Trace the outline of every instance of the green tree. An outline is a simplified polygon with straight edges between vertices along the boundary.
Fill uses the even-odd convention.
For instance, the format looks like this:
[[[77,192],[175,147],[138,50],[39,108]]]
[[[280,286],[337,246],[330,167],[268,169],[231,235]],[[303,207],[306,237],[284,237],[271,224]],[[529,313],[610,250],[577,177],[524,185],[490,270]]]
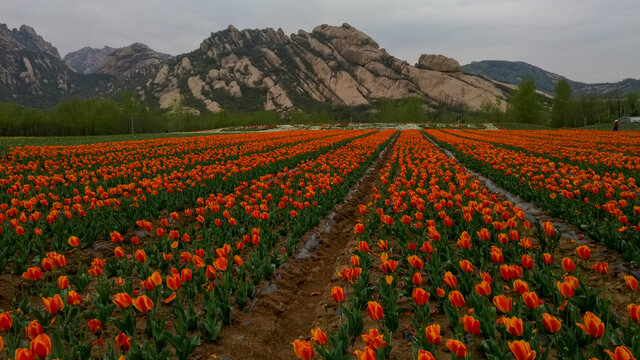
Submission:
[[[536,92],[535,84],[532,78],[528,77],[521,81],[517,91],[511,96],[509,103],[509,111],[511,119],[516,122],[527,123],[540,123],[543,117],[544,106],[539,96]]]
[[[560,127],[569,125],[573,125],[571,119],[573,103],[572,92],[571,88],[567,80],[563,76],[558,82],[555,88],[555,99],[554,97],[551,113],[551,126]]]
[[[640,115],[640,91],[636,92],[631,92],[627,94],[627,101],[629,109],[629,113],[628,111],[629,116],[636,116]]]

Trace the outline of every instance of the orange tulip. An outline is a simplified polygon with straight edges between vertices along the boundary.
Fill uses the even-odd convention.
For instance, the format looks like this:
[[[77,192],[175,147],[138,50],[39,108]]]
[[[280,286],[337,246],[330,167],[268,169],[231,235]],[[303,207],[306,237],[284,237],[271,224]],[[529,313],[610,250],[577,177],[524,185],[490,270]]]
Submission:
[[[574,272],[575,268],[575,265],[573,261],[569,258],[566,257],[561,260],[561,264],[563,268],[565,271],[570,273]]]
[[[440,333],[441,331],[441,326],[437,324],[433,324],[426,327],[425,326],[425,331],[426,337],[428,342],[434,345],[437,345],[441,343],[442,337]]]
[[[311,330],[312,337],[311,340],[315,341],[318,345],[322,345],[326,343],[327,343],[327,337],[325,333],[319,328],[317,328]]]
[[[542,313],[543,320],[543,324],[546,330],[550,333],[555,333],[559,331],[561,327],[561,320],[557,318],[546,313]]]
[[[549,221],[542,223],[542,226],[546,235],[550,237],[554,236],[555,232],[553,224]]]
[[[503,295],[500,295],[493,298],[493,302],[497,309],[503,313],[507,313],[511,311],[513,299],[507,297]]]
[[[488,296],[492,294],[491,286],[487,281],[483,281],[480,283],[475,285],[475,291],[478,295],[483,296]]]
[[[582,329],[585,333],[595,338],[601,338],[604,333],[604,324],[598,316],[591,312],[587,312],[583,317],[583,324],[577,323],[575,324]]]
[[[566,298],[570,298],[574,297],[574,289],[573,285],[569,282],[566,281],[564,282],[557,281],[557,286],[559,291],[562,296]]]
[[[423,305],[427,304],[428,300],[429,300],[430,294],[423,289],[421,288],[414,288],[412,293],[412,297],[415,304],[419,306],[423,306]]]
[[[53,298],[45,297],[42,298],[42,301],[46,309],[51,315],[55,315],[60,311],[64,309],[64,304],[59,294],[55,294]]]
[[[450,288],[453,288],[457,286],[458,282],[457,278],[450,272],[446,272],[443,280],[446,285]]]
[[[217,270],[221,271],[225,271],[226,270],[228,266],[228,262],[227,258],[223,257],[218,257],[214,262],[214,266]]]
[[[146,254],[144,250],[140,249],[138,249],[135,253],[135,259],[139,262],[145,262],[146,260]]]
[[[423,281],[423,279],[421,273],[417,272],[413,275],[412,281],[414,285],[418,286],[422,285]]]
[[[132,305],[132,300],[130,296],[126,293],[117,293],[113,301],[116,305],[122,309],[124,309]]]
[[[640,325],[640,306],[639,306],[635,304],[630,304],[627,306],[627,310],[631,320],[637,324]]]
[[[417,255],[413,255],[407,258],[407,259],[411,266],[418,270],[422,269],[424,265],[424,263]]]
[[[447,348],[454,353],[457,357],[461,358],[465,357],[467,353],[467,349],[465,345],[460,341],[459,340],[447,339],[446,344]]]
[[[394,260],[387,260],[382,263],[381,266],[380,266],[383,271],[387,274],[395,271],[398,265],[398,261]]]
[[[296,340],[293,343],[294,351],[298,359],[308,360],[311,359],[314,355],[313,345],[312,345],[310,341],[306,341]]]
[[[29,324],[25,329],[26,332],[29,339],[32,340],[42,333],[44,333],[44,330],[37,320],[32,320]]]
[[[345,301],[345,295],[344,290],[342,287],[338,286],[331,288],[331,295],[336,302],[339,303]]]
[[[508,332],[515,337],[517,337],[522,336],[523,332],[523,323],[522,319],[515,317],[510,318],[504,317],[503,322]]]
[[[80,244],[80,240],[75,236],[71,236],[68,238],[68,242],[71,247],[78,247]]]
[[[373,328],[375,329],[370,329],[368,334],[363,334],[362,337],[366,344],[366,346],[370,347],[374,349],[383,348],[387,346],[386,342],[383,337],[379,332],[378,329]]]
[[[153,309],[153,302],[149,297],[145,295],[141,295],[134,299],[132,301],[133,306],[140,312],[145,313]]]
[[[525,303],[529,308],[534,309],[544,304],[543,300],[539,299],[538,295],[534,292],[525,292],[521,295]]]
[[[487,241],[490,239],[490,234],[488,230],[489,229],[483,228],[481,230],[477,232],[478,237],[482,240]]]
[[[465,259],[465,260],[460,261],[459,264],[461,268],[464,272],[470,273],[473,272],[474,268],[473,264],[469,261]]]
[[[42,272],[41,268],[37,267],[31,267],[27,269],[27,271],[22,274],[22,277],[29,280],[37,280],[35,281],[42,279]]]
[[[527,341],[521,340],[517,340],[509,343],[508,344],[516,360],[531,360],[535,359],[536,355],[536,351],[532,351],[530,345]]]
[[[418,355],[417,360],[436,360],[434,356],[431,352],[421,349],[418,351]]]
[[[383,310],[381,306],[377,302],[373,301],[369,301],[367,306],[367,310],[372,320],[381,320],[383,317]]]
[[[12,326],[13,322],[13,320],[9,312],[2,312],[4,313],[0,313],[0,331],[5,331],[9,330]]]
[[[57,281],[59,289],[63,290],[67,288],[69,285],[69,281],[67,277],[65,276],[60,276]]]
[[[576,251],[579,257],[584,260],[588,260],[591,256],[591,252],[588,246],[582,245],[577,248]]]
[[[114,255],[118,258],[123,258],[125,254],[123,248],[119,246],[114,249]]]
[[[14,359],[17,360],[33,360],[35,359],[35,355],[28,349],[24,348],[17,348],[15,351]]]
[[[50,338],[45,334],[40,334],[30,342],[30,350],[33,355],[39,359],[43,359],[47,357],[51,353],[52,349],[52,344]]]
[[[638,288],[638,280],[633,276],[624,276],[625,283],[628,289],[633,290],[639,289]]]
[[[359,350],[355,350],[354,354],[357,356],[358,360],[376,360],[377,358],[374,349],[368,346],[366,346],[363,351]]]
[[[601,275],[606,275],[609,271],[609,267],[607,262],[598,262],[592,266],[592,270]]]
[[[462,323],[466,332],[467,332],[474,335],[478,335],[481,333],[479,321],[472,316],[466,315],[461,319]]]
[[[167,276],[166,281],[167,285],[171,290],[175,291],[181,288],[182,281],[181,280],[180,276],[177,274],[171,276]]]
[[[525,254],[525,255],[522,256],[521,261],[522,267],[528,269],[532,269],[534,265],[534,262],[531,256]]]
[[[553,264],[553,259],[552,255],[548,253],[544,253],[543,256],[543,261],[546,265],[550,265]]]
[[[71,306],[75,306],[81,303],[82,301],[82,299],[79,294],[78,295],[75,291],[71,290],[68,294],[68,301]]]
[[[519,279],[518,279],[513,282],[513,287],[517,294],[521,295],[524,293],[529,291],[529,287],[526,281],[521,280]]]
[[[456,290],[449,293],[449,297],[448,295],[449,300],[454,307],[459,308],[464,307],[466,304],[464,297],[460,292]]]
[[[635,360],[634,356],[633,355],[629,349],[623,346],[619,346],[612,352],[608,350],[604,350],[610,357],[613,360]]]

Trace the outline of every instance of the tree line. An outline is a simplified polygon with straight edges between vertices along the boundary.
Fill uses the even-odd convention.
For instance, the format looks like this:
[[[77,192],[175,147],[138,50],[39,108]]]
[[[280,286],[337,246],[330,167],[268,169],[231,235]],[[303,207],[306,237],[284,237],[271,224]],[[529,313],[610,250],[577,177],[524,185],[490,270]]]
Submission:
[[[495,104],[488,103],[483,106],[483,110],[493,122],[512,122],[545,125],[555,127],[579,127],[602,123],[608,123],[625,116],[640,116],[640,91],[621,95],[615,93],[603,95],[587,94],[576,97],[572,96],[572,90],[566,78],[561,78],[555,86],[555,97],[545,96],[537,92],[534,82],[531,78],[524,78],[510,98],[506,112],[501,112]]]
[[[308,112],[297,110],[284,117],[274,111],[226,112],[196,114],[180,103],[169,111],[151,107],[136,98],[129,92],[125,92],[119,102],[112,99],[80,99],[62,102],[52,109],[29,108],[15,103],[0,103],[0,136],[75,136],[194,131],[236,126],[289,124],[306,124],[365,122],[391,123],[466,122],[511,122],[559,127],[578,127],[600,123],[608,123],[623,116],[640,116],[640,91],[623,96],[611,95],[604,96],[588,95],[573,97],[569,83],[563,77],[556,85],[556,94],[554,98],[537,93],[534,82],[531,78],[525,78],[511,95],[506,111],[497,104],[489,103],[483,105],[481,111],[469,111],[462,106],[425,103],[424,99],[417,97],[396,100],[382,99],[371,107],[328,107]]]

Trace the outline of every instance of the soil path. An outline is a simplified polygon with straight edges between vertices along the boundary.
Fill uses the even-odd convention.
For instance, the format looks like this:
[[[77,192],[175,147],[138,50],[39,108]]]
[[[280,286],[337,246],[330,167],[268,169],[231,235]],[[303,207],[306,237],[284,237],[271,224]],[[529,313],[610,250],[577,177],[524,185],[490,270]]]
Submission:
[[[439,146],[423,132],[423,136],[445,154],[454,159],[485,186],[489,191],[501,195],[506,200],[511,202],[524,210],[526,217],[532,224],[549,221],[553,224],[554,228],[562,233],[558,246],[553,255],[557,261],[564,257],[570,257],[576,262],[576,266],[581,270],[582,277],[590,287],[603,289],[601,296],[605,298],[611,298],[611,307],[620,318],[628,318],[626,306],[636,300],[631,291],[627,290],[623,279],[623,275],[632,275],[640,280],[640,267],[621,258],[618,252],[596,242],[580,229],[574,225],[567,222],[563,219],[551,216],[535,204],[527,201],[501,187],[483,175],[467,168],[463,163],[458,160],[452,152]],[[584,267],[577,257],[576,248],[581,245],[588,245],[592,255],[591,259],[587,262],[588,266]],[[598,262],[609,262],[609,273],[603,277],[590,270],[590,266]]]
[[[258,295],[246,311],[235,311],[232,325],[224,326],[216,342],[199,346],[190,358],[197,359],[219,359],[230,360],[253,359],[295,359],[291,342],[298,337],[310,338],[310,330],[323,322],[325,311],[323,304],[327,303],[331,297],[329,291],[336,278],[335,272],[337,267],[344,267],[344,259],[348,251],[347,244],[355,239],[353,232],[359,213],[358,204],[368,203],[372,188],[379,186],[379,172],[390,159],[398,136],[384,149],[358,182],[351,188],[343,201],[335,206],[329,215],[317,226],[302,237],[300,250],[275,271],[272,280],[258,289]]]

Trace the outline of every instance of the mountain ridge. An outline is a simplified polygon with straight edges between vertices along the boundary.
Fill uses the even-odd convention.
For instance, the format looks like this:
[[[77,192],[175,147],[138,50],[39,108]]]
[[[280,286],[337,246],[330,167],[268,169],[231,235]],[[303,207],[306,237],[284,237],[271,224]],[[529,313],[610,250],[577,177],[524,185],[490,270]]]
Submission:
[[[196,50],[165,60],[147,46],[137,43],[113,51],[91,66],[78,66],[83,73],[77,72],[61,59],[55,48],[29,27],[9,31],[6,25],[0,33],[0,63],[9,63],[11,72],[0,74],[0,101],[16,101],[26,105],[51,106],[62,100],[78,97],[118,97],[125,91],[132,91],[149,104],[171,109],[177,106],[189,112],[218,111],[225,109],[247,111],[264,109],[286,114],[296,109],[307,109],[320,106],[370,106],[378,100],[420,97],[430,106],[443,104],[477,110],[485,103],[491,102],[505,108],[508,94],[493,83],[478,77],[462,73],[458,62],[445,56],[424,54],[416,65],[411,65],[389,54],[366,34],[348,24],[337,26],[323,24],[308,32],[304,30],[288,35],[272,28],[239,30],[232,25],[205,38]]]
[[[533,78],[537,89],[547,93],[553,95],[555,91],[555,86],[559,80],[563,76],[546,70],[531,64],[521,61],[489,60],[481,60],[472,62],[461,67],[463,72],[483,77],[491,80],[518,85],[525,76],[529,75]],[[617,82],[605,83],[588,83],[567,79],[574,95],[578,96],[588,94],[606,95],[611,93],[621,95],[640,90],[640,79],[627,78]]]

